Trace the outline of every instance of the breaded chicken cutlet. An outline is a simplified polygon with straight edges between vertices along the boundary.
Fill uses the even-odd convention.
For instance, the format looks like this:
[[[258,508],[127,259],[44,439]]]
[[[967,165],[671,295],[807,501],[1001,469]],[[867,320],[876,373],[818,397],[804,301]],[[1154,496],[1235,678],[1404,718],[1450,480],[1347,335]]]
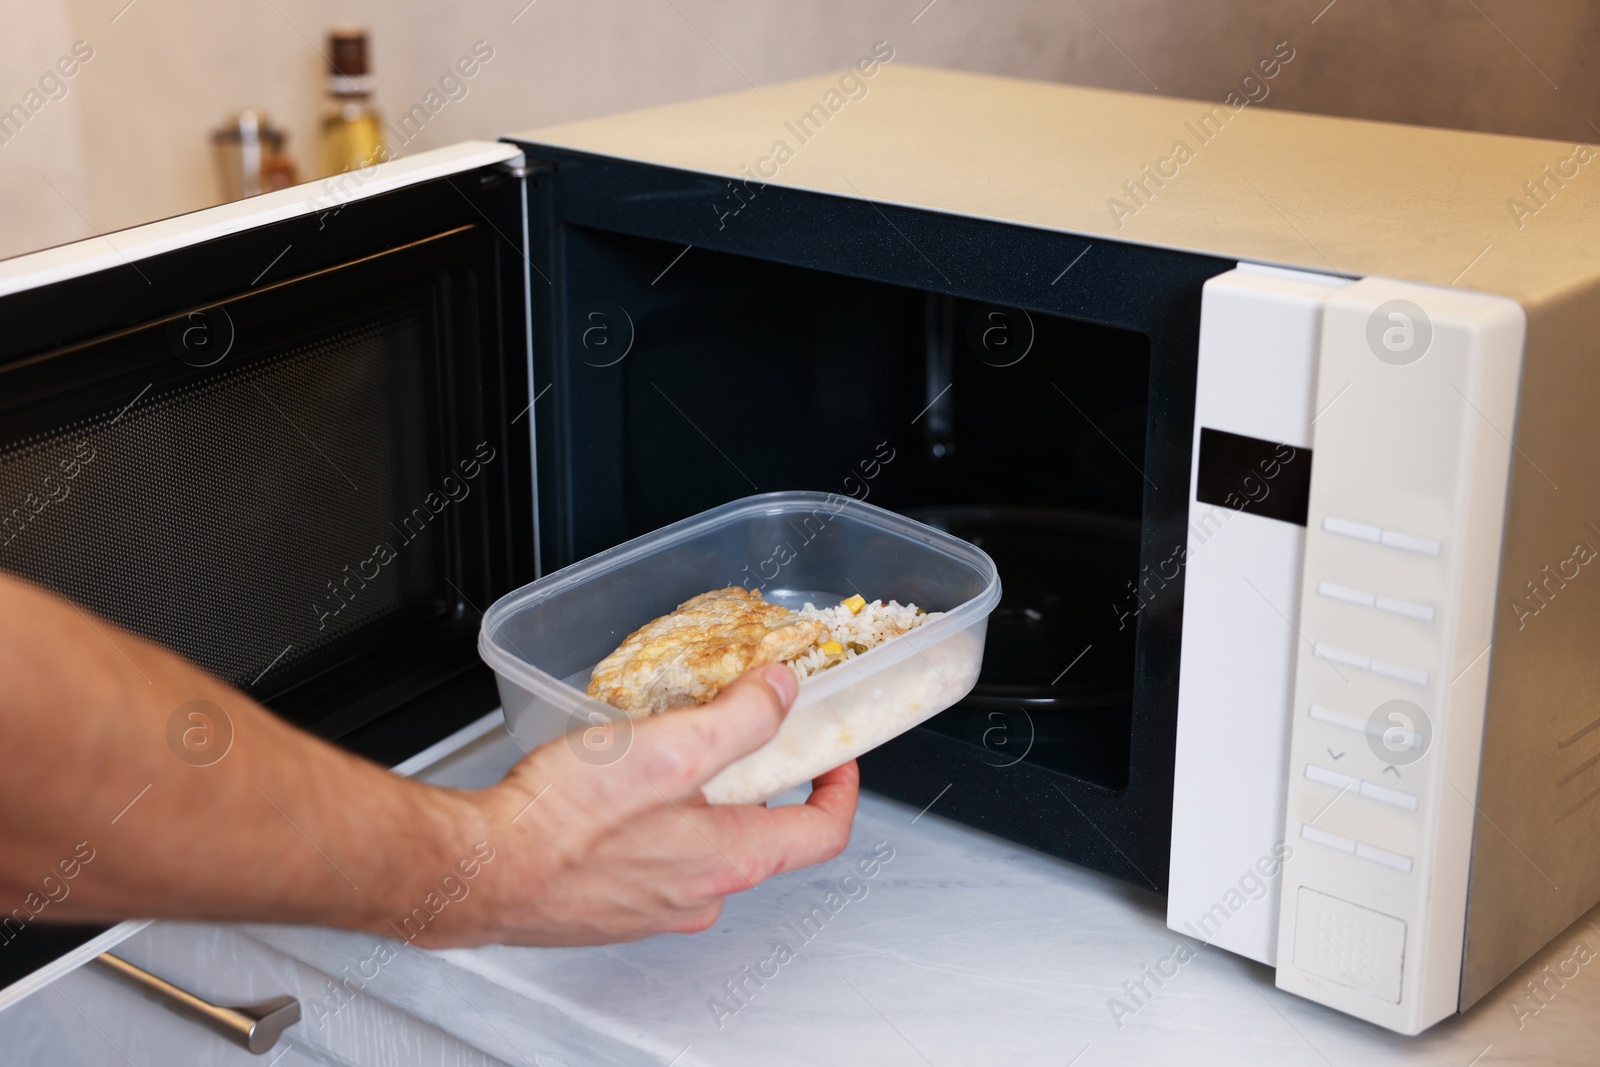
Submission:
[[[700,594],[681,604],[673,613],[655,619],[631,634],[594,668],[587,693],[636,717],[706,703],[743,673],[755,667],[789,660],[807,650],[828,632],[823,623],[802,618],[783,607],[763,601],[761,592],[729,587]]]

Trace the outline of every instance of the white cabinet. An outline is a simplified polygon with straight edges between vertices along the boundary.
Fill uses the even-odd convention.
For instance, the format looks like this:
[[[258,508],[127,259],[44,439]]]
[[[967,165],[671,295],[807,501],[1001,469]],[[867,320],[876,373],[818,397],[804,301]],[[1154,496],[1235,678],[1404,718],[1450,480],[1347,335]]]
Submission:
[[[104,1064],[119,1067],[168,1067],[179,1064],[200,1067],[292,1067],[413,1064],[443,1067],[498,1067],[502,1062],[371,996],[346,991],[335,998],[333,977],[271,949],[238,929],[204,924],[154,923],[114,949],[117,955],[213,1003],[232,1005],[258,1002],[287,994],[300,999],[303,1015],[270,1052],[257,1057],[189,1017],[177,1014],[95,964],[78,968],[0,1013],[0,1045],[5,1063],[79,1067]]]
[[[114,947],[115,955],[211,1003],[228,1006],[254,1004],[288,994],[299,1000],[303,1016],[268,1053],[257,1057],[192,1018],[178,1014],[125,980],[94,964],[80,966],[0,1012],[0,1062],[57,1067],[194,1065],[198,1067],[301,1067],[305,1065],[428,1065],[432,1067],[497,1067],[504,1062],[385,1001],[412,1001],[420,990],[379,989],[386,978],[391,986],[412,979],[395,977],[387,965],[372,979],[369,993],[343,972],[335,977],[259,941],[248,927],[157,921]],[[519,753],[506,739],[498,711],[395,768],[444,785],[471,788],[493,783]],[[420,951],[372,935],[370,953],[357,954],[355,966],[375,954]],[[457,990],[439,994],[462,1000],[451,1012],[472,1015],[478,1009]],[[561,1062],[536,1053],[536,1067],[566,1067]],[[358,935],[325,931],[327,937],[347,941]]]

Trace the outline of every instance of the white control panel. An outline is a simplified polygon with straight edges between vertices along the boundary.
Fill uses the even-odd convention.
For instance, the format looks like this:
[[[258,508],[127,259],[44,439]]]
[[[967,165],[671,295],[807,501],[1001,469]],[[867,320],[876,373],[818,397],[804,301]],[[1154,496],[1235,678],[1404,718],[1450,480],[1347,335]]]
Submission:
[[[1299,602],[1285,829],[1296,850],[1283,872],[1277,956],[1278,986],[1402,1033],[1416,1033],[1457,1010],[1492,616],[1525,321],[1521,307],[1502,298],[1366,278],[1331,295],[1323,307],[1312,445],[1314,455]]]
[[[1305,528],[1302,513],[1310,468],[1318,348],[1324,302],[1349,283],[1345,278],[1243,265],[1207,281],[1203,292],[1196,393],[1195,432],[1184,562],[1185,591],[1168,904],[1169,928],[1270,965],[1276,960],[1280,864],[1298,845],[1284,836],[1289,736]]]

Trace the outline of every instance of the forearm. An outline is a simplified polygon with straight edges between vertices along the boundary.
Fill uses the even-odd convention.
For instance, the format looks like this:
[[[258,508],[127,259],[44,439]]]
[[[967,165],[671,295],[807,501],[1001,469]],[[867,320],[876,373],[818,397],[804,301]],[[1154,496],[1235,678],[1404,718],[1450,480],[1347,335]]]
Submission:
[[[469,794],[405,780],[300,732],[183,660],[30,586],[0,574],[0,942],[9,941],[34,921],[139,917],[295,922],[363,929],[430,946],[482,944],[592,944],[704,929],[717,919],[724,898],[771,875],[836,856],[847,842],[858,791],[853,762],[821,776],[804,805],[707,807],[700,788],[723,768],[773,738],[798,684],[786,666],[750,671],[707,706],[655,717],[631,728],[617,762],[594,762],[578,746],[555,742],[529,753],[495,786]],[[234,736],[225,751],[183,742],[189,709],[227,720]]]
[[[156,647],[26,585],[0,577],[0,746],[6,766],[0,776],[0,917],[32,898],[41,919],[111,919],[133,916],[302,921],[379,930],[409,911],[486,834],[470,797],[404,780],[289,726],[241,694],[163,649]],[[225,755],[184,760],[169,742],[169,723],[180,706],[203,700],[224,712],[234,734]]]

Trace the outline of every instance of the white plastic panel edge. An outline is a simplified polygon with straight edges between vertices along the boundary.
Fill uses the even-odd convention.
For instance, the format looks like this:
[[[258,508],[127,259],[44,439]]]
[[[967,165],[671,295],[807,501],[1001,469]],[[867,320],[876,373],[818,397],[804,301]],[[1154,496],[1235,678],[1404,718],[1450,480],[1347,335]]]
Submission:
[[[1283,444],[1282,453],[1308,463],[1322,305],[1349,280],[1244,263],[1239,268],[1210,279],[1203,289],[1187,539],[1184,611],[1167,921],[1170,928],[1261,962],[1275,960],[1291,698],[1304,530],[1295,524],[1197,501],[1196,492],[1201,428],[1221,430]],[[1241,499],[1274,490],[1268,472],[1258,472],[1258,482],[1237,486]]]
[[[1290,837],[1309,824],[1284,875],[1276,983],[1287,990],[1401,1033],[1416,1034],[1458,1010],[1467,895],[1488,673],[1490,637],[1526,319],[1520,306],[1501,297],[1367,278],[1332,296],[1325,307],[1318,385],[1319,408],[1299,625],[1303,635],[1296,672],[1291,771],[1310,763],[1332,770],[1331,753],[1342,750],[1339,773],[1417,797],[1414,811],[1291,772],[1287,810]],[[1396,615],[1313,592],[1324,581],[1436,606],[1434,620]],[[1383,711],[1391,700],[1411,701],[1431,726],[1431,741],[1407,752],[1402,724]],[[1387,346],[1417,336],[1424,321],[1432,339],[1420,357],[1410,361]],[[1381,660],[1427,676],[1423,683],[1377,669]],[[1297,913],[1301,887],[1322,906],[1304,916]],[[1401,728],[1390,747],[1372,721]],[[1315,656],[1315,644],[1352,656]]]
[[[247,230],[306,215],[336,210],[345,204],[438,178],[517,158],[522,152],[512,144],[471,141],[420,153],[313,183],[305,184],[0,261],[0,296],[6,295],[97,272]]]

